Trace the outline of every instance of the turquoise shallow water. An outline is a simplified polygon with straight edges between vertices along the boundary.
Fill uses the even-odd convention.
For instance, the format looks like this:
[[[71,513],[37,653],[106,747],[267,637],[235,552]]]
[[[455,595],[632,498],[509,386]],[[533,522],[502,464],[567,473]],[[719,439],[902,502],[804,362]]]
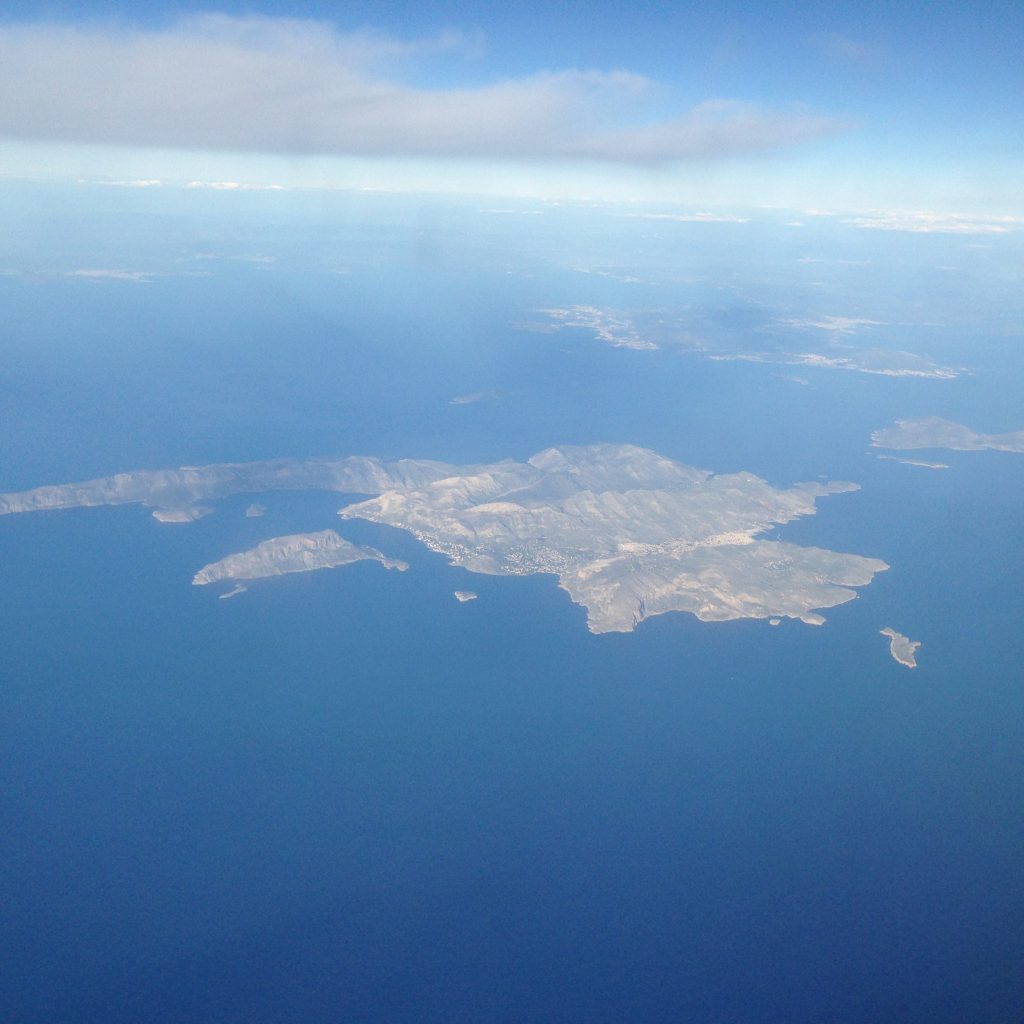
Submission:
[[[1021,570],[1017,539],[1024,457],[950,453],[942,473],[879,461],[867,453],[867,436],[900,415],[934,413],[1006,430],[1019,371],[999,340],[981,342],[964,385],[805,371],[809,384],[789,382],[776,367],[596,348],[581,332],[540,335],[515,328],[524,310],[569,301],[622,301],[622,286],[580,277],[550,257],[551,241],[516,235],[533,279],[506,274],[499,238],[452,265],[449,247],[406,234],[375,250],[354,243],[383,236],[380,224],[348,240],[359,259],[342,276],[245,264],[211,278],[155,278],[146,285],[0,278],[12,311],[7,363],[0,386],[12,412],[5,432],[4,490],[128,469],[326,453],[445,458],[454,462],[521,458],[551,443],[634,442],[712,470],[752,469],[778,486],[821,475],[858,480],[863,489],[827,500],[780,536],[885,559],[893,566],[819,630],[790,622],[705,624],[678,614],[647,621],[631,635],[590,636],[582,613],[546,578],[471,577],[408,536],[335,517],[336,495],[269,495],[265,519],[245,520],[247,495],[222,502],[215,515],[185,527],[160,526],[138,507],[1,518],[4,1019],[23,1021],[998,1021],[1017,1013],[1024,943]],[[412,563],[404,575],[366,563],[258,584],[231,601],[188,584],[202,564],[269,536],[330,526]],[[888,657],[884,625],[924,642],[910,673]],[[452,406],[449,397],[493,388],[495,401]],[[479,601],[454,602],[458,587],[478,591]]]

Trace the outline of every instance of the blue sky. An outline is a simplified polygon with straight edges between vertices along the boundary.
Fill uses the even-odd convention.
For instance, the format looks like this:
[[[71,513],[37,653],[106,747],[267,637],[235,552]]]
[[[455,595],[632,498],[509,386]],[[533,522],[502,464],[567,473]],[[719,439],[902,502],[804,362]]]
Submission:
[[[39,174],[158,180],[229,179],[245,183],[424,189],[701,204],[959,212],[997,216],[1024,214],[1024,72],[1024,6],[1016,3],[690,4],[381,3],[371,6],[295,3],[150,5],[142,12],[124,3],[15,3],[0,18],[0,155],[9,175]]]

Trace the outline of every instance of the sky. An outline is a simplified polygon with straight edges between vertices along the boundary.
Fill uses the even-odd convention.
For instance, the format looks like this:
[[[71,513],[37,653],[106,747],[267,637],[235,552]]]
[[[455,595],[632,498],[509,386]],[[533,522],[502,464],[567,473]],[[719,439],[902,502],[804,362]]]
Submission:
[[[1014,3],[659,4],[655,3],[380,3],[368,7],[309,2],[222,5],[35,2],[8,0],[0,21],[0,174],[182,183],[197,180],[291,187],[377,188],[725,206],[823,207],[844,211],[914,211],[1010,218],[1024,214],[1024,75],[1019,58],[1024,42],[1024,6]]]

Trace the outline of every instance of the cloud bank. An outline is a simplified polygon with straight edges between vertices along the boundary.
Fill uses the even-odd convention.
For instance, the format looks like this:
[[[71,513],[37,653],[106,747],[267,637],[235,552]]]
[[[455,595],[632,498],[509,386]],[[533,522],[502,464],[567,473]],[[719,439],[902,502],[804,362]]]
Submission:
[[[557,158],[644,163],[738,155],[805,142],[840,130],[839,122],[801,109],[772,110],[728,99],[710,99],[667,119],[650,120],[651,106],[663,91],[652,79],[626,71],[555,70],[463,88],[429,88],[408,82],[420,59],[479,44],[453,33],[411,43],[363,33],[342,34],[326,22],[202,14],[156,30],[23,24],[0,26],[0,135],[16,139],[262,152],[386,156]]]

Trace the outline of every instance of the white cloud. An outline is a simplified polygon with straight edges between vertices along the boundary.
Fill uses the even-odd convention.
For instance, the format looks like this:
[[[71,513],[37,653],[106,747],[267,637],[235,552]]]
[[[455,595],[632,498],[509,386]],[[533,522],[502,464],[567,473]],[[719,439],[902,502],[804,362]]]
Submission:
[[[876,63],[880,55],[876,49],[864,43],[845,35],[833,31],[817,37],[815,41],[820,51],[827,57],[831,59],[853,64]]]
[[[184,186],[191,189],[208,189],[220,191],[278,191],[286,189],[286,186],[279,184],[265,184],[245,183],[230,181],[206,181],[194,180],[189,182]]]
[[[453,49],[472,50],[480,42],[452,33],[412,43],[367,33],[341,34],[325,22],[222,15],[193,16],[160,31],[8,24],[0,29],[0,134],[13,138],[197,149],[391,156],[535,157],[650,162],[740,154],[799,143],[839,130],[838,122],[804,110],[768,110],[730,100],[711,99],[669,120],[647,124],[647,105],[660,89],[651,79],[624,71],[559,70],[465,88],[423,89],[404,80],[422,57]]]
[[[450,399],[448,404],[457,406],[483,403],[496,401],[501,398],[501,393],[494,390],[487,390],[454,396]]]
[[[142,188],[159,187],[165,184],[161,179],[132,179],[128,180],[115,180],[98,182],[97,184],[104,186],[131,188]]]
[[[149,282],[155,276],[150,272],[119,269],[80,269],[68,272],[66,276],[71,277],[93,279],[102,279],[124,281],[139,283]]]
[[[637,215],[645,219],[668,220],[682,222],[707,223],[729,223],[744,224],[749,222],[749,218],[709,212],[698,212],[683,214],[657,213],[649,213]]]
[[[843,222],[860,228],[921,233],[977,234],[1001,234],[1024,229],[1024,217],[1012,216],[991,216],[921,211],[873,211],[863,216],[848,218]]]

